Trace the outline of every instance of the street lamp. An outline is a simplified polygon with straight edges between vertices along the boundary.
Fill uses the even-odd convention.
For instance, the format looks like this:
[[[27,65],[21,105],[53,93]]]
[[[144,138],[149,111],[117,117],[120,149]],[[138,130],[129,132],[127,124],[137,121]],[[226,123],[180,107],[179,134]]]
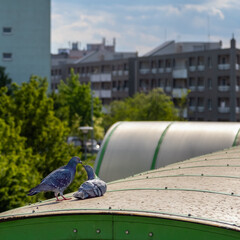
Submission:
[[[87,158],[87,147],[86,145],[87,139],[86,139],[88,132],[93,130],[93,127],[87,126],[83,126],[78,128],[81,132],[82,130],[82,132],[84,136],[84,151],[85,155],[84,159],[86,160]]]

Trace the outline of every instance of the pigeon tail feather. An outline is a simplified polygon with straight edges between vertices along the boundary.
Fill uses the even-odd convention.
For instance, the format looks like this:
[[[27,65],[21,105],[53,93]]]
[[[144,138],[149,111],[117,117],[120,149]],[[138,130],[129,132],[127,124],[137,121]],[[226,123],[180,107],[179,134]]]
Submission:
[[[39,184],[39,185],[33,188],[29,191],[28,196],[31,196],[43,191],[45,192],[46,191],[50,190],[48,185],[44,184]]]
[[[40,192],[42,190],[39,190],[39,185],[31,189],[27,195],[30,196],[32,196]]]

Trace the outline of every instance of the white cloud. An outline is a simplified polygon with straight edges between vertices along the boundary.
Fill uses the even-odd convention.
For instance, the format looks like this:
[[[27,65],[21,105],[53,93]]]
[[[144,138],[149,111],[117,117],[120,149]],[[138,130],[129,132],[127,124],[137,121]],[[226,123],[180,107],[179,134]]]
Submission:
[[[113,15],[106,13],[98,13],[94,12],[91,14],[87,13],[82,10],[75,9],[77,10],[72,10],[71,15],[67,13],[60,14],[58,13],[53,13],[52,16],[52,51],[56,52],[58,48],[66,47],[67,43],[71,41],[71,42],[78,41],[85,43],[96,42],[95,36],[97,35],[102,36],[98,40],[99,43],[102,37],[111,38],[115,37],[119,37],[119,33],[117,31],[113,31],[104,26],[107,22],[109,25],[113,24]]]
[[[240,1],[236,0],[226,0],[196,1],[196,4],[177,4],[170,0],[168,4],[162,4],[154,5],[150,2],[145,4],[128,5],[120,4],[116,5],[113,0],[109,6],[104,5],[94,8],[89,5],[80,4],[77,0],[74,2],[63,2],[59,3],[55,0],[52,6],[52,51],[56,52],[59,47],[66,47],[69,41],[73,42],[77,41],[81,42],[83,47],[88,43],[101,42],[103,36],[110,42],[114,36],[117,40],[117,49],[120,51],[124,50],[131,51],[139,51],[139,54],[143,54],[160,44],[165,40],[174,39],[185,41],[193,40],[202,41],[207,40],[207,16],[210,16],[212,34],[215,34],[219,41],[222,37],[217,36],[217,33],[226,34],[233,31],[223,26],[228,20],[229,12],[233,9],[240,9]]]

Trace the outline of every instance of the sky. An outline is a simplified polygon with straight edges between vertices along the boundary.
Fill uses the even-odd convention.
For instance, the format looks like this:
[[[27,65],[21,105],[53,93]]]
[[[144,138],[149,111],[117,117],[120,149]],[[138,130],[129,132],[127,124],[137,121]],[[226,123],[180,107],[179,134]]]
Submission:
[[[68,48],[70,43],[74,42],[78,42],[81,49],[86,48],[87,43],[101,43],[104,36],[107,44],[112,44],[113,38],[116,38],[116,50],[127,52],[138,52],[139,56],[144,54],[166,41],[173,40],[177,42],[186,41],[223,41],[223,47],[228,47],[233,34],[237,42],[237,47],[240,48],[240,0],[139,0],[51,0],[51,53],[57,53],[58,48]]]

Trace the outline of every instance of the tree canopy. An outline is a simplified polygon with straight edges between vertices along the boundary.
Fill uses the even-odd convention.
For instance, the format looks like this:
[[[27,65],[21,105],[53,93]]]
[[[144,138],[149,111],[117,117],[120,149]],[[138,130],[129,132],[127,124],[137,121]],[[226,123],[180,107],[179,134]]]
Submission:
[[[107,128],[117,121],[161,121],[159,120],[166,121],[175,120],[179,119],[178,114],[178,110],[174,106],[173,102],[169,96],[165,95],[162,89],[153,89],[149,94],[141,93],[136,93],[133,97],[129,97],[124,100],[120,101],[115,101],[110,104],[109,114],[106,114],[104,118],[105,128]]]
[[[9,78],[9,77],[5,72],[5,67],[0,66],[0,88],[3,87],[8,87],[9,92],[8,90],[9,94],[10,92],[11,78]]]
[[[88,84],[80,83],[78,74],[74,73],[72,68],[69,79],[67,77],[66,84],[63,80],[58,87],[58,94],[54,95],[53,93],[53,97],[55,100],[55,108],[56,114],[61,121],[66,121],[68,126],[70,127],[73,135],[78,135],[79,131],[76,129],[80,126],[91,126],[93,120],[94,122],[94,128],[95,136],[99,139],[103,138],[103,128],[101,127],[102,111],[102,105],[100,99],[97,97],[92,96],[91,87],[90,83]],[[92,106],[93,116],[91,116],[91,108]]]
[[[53,99],[47,96],[47,80],[33,76],[28,83],[24,83],[20,86],[14,84],[11,96],[7,94],[7,87],[0,88],[0,135],[1,139],[0,148],[0,200],[1,204],[0,211],[23,205],[27,201],[33,201],[40,197],[44,198],[43,194],[32,197],[26,197],[27,191],[39,183],[41,179],[57,168],[67,163],[73,155],[81,156],[80,149],[67,144],[66,140],[70,130],[66,124],[56,117],[53,107]],[[78,167],[82,170],[77,172],[74,183],[68,188],[68,192],[76,190],[79,186],[84,176],[82,168]],[[53,195],[47,194],[48,197]]]

